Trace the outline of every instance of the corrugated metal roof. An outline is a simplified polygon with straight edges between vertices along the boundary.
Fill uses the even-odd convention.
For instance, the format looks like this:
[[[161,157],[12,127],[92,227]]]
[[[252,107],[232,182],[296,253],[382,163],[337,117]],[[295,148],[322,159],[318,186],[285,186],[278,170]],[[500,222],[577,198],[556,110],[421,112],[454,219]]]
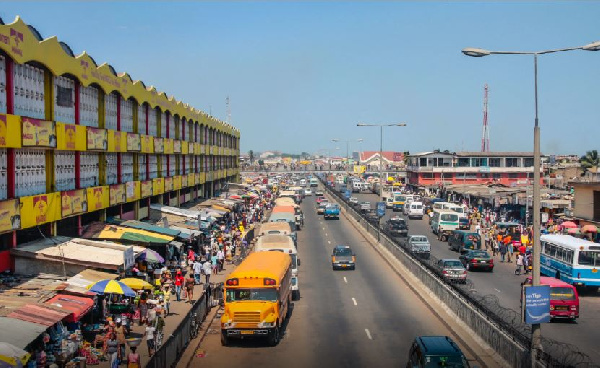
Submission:
[[[180,232],[179,230],[176,230],[146,223],[144,222],[132,220],[128,220],[121,223],[122,226],[145,230],[161,234],[173,236],[178,236]]]
[[[47,326],[49,327],[64,319],[65,317],[69,316],[70,312],[64,310],[60,311],[59,308],[53,308],[40,304],[27,304],[10,313],[7,317],[21,320]]]
[[[40,335],[46,331],[47,326],[12,318],[0,317],[0,342],[8,342],[19,348],[24,349],[32,342],[37,339]]]

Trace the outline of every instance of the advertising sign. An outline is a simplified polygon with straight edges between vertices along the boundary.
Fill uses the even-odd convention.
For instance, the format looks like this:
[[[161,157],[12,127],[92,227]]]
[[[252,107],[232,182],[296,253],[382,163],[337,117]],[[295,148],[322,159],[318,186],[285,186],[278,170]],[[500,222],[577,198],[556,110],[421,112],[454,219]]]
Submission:
[[[127,151],[132,151],[137,152],[141,151],[141,143],[140,136],[139,134],[131,133],[127,133]]]
[[[9,147],[17,148],[21,147],[21,141],[18,139],[10,139],[7,137],[16,137],[21,136],[22,124],[19,116],[11,115],[0,114],[0,147],[5,148],[11,148]]]
[[[144,153],[152,153],[153,151],[153,144],[154,142],[153,137],[146,135],[142,135],[140,136],[141,144],[141,151]]]
[[[13,199],[1,202],[0,203],[0,232],[4,232],[13,230],[17,230],[21,228],[20,203],[18,199]]]
[[[152,196],[152,189],[153,185],[152,180],[147,180],[149,181],[142,181],[141,184],[141,197],[144,198]]]
[[[180,190],[182,187],[182,176],[177,176],[173,177],[173,190]]]
[[[357,174],[361,174],[365,172],[366,170],[366,166],[364,165],[354,165],[353,168],[353,172]]]
[[[27,228],[53,221],[59,220],[61,217],[61,199],[60,192],[55,192],[41,195],[22,197],[20,199],[21,212],[20,210],[22,228]]]
[[[23,118],[22,129],[22,147],[31,147],[33,146],[42,147],[56,148],[57,144],[56,127],[54,121],[47,121],[28,118]]]
[[[386,208],[386,203],[384,202],[377,202],[377,213],[378,217],[382,217],[385,216]]]
[[[179,140],[175,140],[173,143],[173,152],[176,153],[181,153],[181,141]]]
[[[61,192],[61,209],[62,217],[65,217],[86,212],[88,208],[87,197],[87,193],[85,189],[81,189],[79,190],[74,190]]]
[[[109,202],[110,206],[126,202],[126,195],[125,184],[118,184],[114,185],[110,185],[110,187]]]
[[[107,208],[109,205],[109,190],[108,186],[101,186],[88,188],[87,189],[88,211],[91,212],[100,209]]]
[[[103,129],[88,127],[87,130],[87,150],[99,150],[106,151],[108,148],[108,141],[107,130]]]
[[[164,178],[154,178],[153,181],[153,187],[152,191],[153,195],[163,194],[165,190],[165,182]]]
[[[522,299],[524,300],[522,314],[524,318],[524,322],[528,324],[533,324],[546,323],[550,322],[550,285],[533,286],[525,285],[523,288],[523,294]]]
[[[173,177],[168,177],[164,178],[164,192],[168,192],[173,190]]]
[[[136,200],[140,198],[140,182],[138,181],[131,181],[126,183],[125,182],[126,196],[126,201],[129,202]]]
[[[67,124],[65,126],[64,124],[65,138],[65,146],[66,150],[75,150],[76,146],[76,125]]]
[[[126,270],[132,267],[135,263],[135,259],[133,246],[131,246],[125,249],[124,252],[124,269]]]
[[[165,138],[164,141],[164,153],[167,154],[173,154],[174,152],[174,140],[170,138]]]
[[[157,153],[163,153],[164,151],[164,142],[163,138],[160,138],[154,137],[154,152]]]

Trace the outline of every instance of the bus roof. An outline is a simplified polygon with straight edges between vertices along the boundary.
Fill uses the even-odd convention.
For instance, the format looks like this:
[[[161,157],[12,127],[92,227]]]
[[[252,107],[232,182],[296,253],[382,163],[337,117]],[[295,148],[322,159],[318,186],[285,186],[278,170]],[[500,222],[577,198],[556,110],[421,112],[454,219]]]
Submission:
[[[281,252],[254,252],[249,254],[246,258],[232,273],[227,276],[227,279],[237,278],[241,280],[244,279],[270,278],[276,280],[276,286],[278,286],[288,270],[291,266],[291,259],[289,255]]]
[[[285,222],[268,222],[260,225],[259,232],[259,234],[264,234],[269,231],[271,230],[275,230],[284,232],[290,235],[291,231],[289,223]]]
[[[294,213],[284,212],[279,212],[275,213],[272,213],[268,220],[271,222],[281,220],[290,220],[295,222],[295,215]]]
[[[553,244],[573,249],[579,249],[582,247],[586,249],[591,246],[597,246],[600,251],[600,245],[596,243],[583,239],[574,237],[570,235],[552,234],[546,234],[541,236],[541,241],[549,242]]]
[[[516,222],[496,222],[496,225],[498,225],[498,227],[507,227],[520,226],[520,224]]]
[[[281,250],[285,253],[293,254],[298,253],[291,237],[287,235],[273,234],[267,234],[259,237],[257,241],[254,249],[256,252],[260,251],[271,250]]]
[[[273,208],[272,213],[279,213],[283,212],[295,213],[295,208],[292,206],[280,205],[278,205]]]

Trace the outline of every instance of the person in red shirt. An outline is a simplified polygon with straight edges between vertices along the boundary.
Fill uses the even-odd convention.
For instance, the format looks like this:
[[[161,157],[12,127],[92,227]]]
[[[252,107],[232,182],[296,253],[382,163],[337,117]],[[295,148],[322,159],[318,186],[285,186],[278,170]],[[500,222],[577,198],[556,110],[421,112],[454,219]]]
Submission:
[[[177,301],[181,301],[181,290],[184,283],[184,278],[180,270],[178,270],[175,279],[175,285],[176,295]]]

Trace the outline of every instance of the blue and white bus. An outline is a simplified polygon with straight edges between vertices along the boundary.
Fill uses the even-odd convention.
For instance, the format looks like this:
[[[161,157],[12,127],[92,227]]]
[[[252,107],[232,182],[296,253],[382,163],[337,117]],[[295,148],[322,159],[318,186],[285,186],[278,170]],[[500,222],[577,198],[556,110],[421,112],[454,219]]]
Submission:
[[[597,290],[600,286],[600,244],[567,235],[551,235],[541,235],[541,274],[551,277],[555,277],[575,286],[587,287],[593,290]]]

